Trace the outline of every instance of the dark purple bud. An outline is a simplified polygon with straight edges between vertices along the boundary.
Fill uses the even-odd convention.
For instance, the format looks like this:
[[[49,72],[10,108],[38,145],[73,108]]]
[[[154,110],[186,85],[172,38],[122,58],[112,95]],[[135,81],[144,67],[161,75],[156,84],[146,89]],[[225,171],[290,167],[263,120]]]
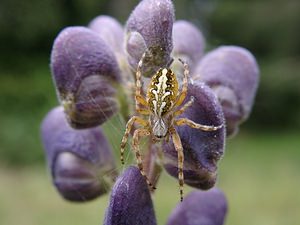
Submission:
[[[60,102],[63,106],[69,122],[72,127],[77,128],[84,128],[96,126],[104,122],[115,113],[117,112],[118,106],[115,96],[117,91],[112,87],[116,82],[120,81],[120,71],[114,55],[112,51],[106,43],[94,32],[87,28],[81,27],[71,27],[63,29],[56,39],[55,39],[51,55],[51,69]]]
[[[187,21],[181,20],[179,20],[174,23],[173,30],[173,39],[174,47],[173,52],[174,58],[180,58],[187,62],[192,70],[195,65],[200,59],[203,56],[204,52],[205,44],[205,40],[201,32],[193,24]],[[178,63],[179,68],[183,68],[182,67],[181,63],[177,60],[175,60],[174,63]]]
[[[201,60],[196,69],[194,78],[199,79],[209,85],[214,91],[218,97],[223,109],[226,120],[227,131],[227,135],[232,135],[238,131],[238,125],[247,119],[251,111],[259,81],[259,68],[253,55],[247,50],[243,48],[234,46],[224,46],[210,52]]]
[[[123,85],[131,85],[134,81],[131,73],[129,70],[127,61],[124,50],[124,30],[122,26],[117,20],[112,17],[108,16],[103,16],[103,15],[97,17],[90,22],[89,27],[92,30],[100,36],[113,50],[117,60],[122,73],[122,77],[125,84]],[[120,97],[120,94],[117,96]],[[122,101],[120,98],[118,99]]]
[[[104,15],[96,17],[92,20],[88,26],[89,28],[95,32],[113,49],[115,53],[122,54],[123,52],[123,43],[124,31],[122,26],[115,18],[108,16],[102,16]]]
[[[212,90],[202,82],[196,82],[189,85],[188,89],[189,91],[185,102],[191,99],[192,95],[194,98],[194,103],[183,113],[181,117],[189,119],[199,124],[217,127],[223,125],[222,127],[214,131],[204,131],[200,129],[195,129],[186,125],[182,126],[177,126],[176,129],[181,139],[184,153],[184,165],[183,170],[185,183],[191,186],[202,189],[208,189],[214,186],[217,176],[217,163],[224,153],[225,137],[225,133],[224,118],[221,106]],[[173,142],[169,141],[163,145],[164,157],[164,165],[168,173],[172,176],[176,178],[178,177],[178,161],[177,152],[174,147]]]
[[[153,75],[160,67],[165,67],[170,64],[172,60],[170,56],[173,47],[172,40],[172,30],[174,19],[174,8],[171,0],[142,0],[137,6],[131,14],[126,25],[126,35],[125,46],[128,56],[128,61],[133,70],[135,71],[140,60],[144,52],[147,53],[143,63],[142,71],[144,76],[148,77]]]
[[[116,177],[115,162],[109,145],[100,127],[81,130],[76,130],[70,127],[65,118],[62,106],[55,108],[47,114],[42,124],[41,129],[42,139],[46,153],[48,165],[52,175],[53,182],[60,194],[65,198],[72,201],[84,201],[96,198],[109,190],[110,185]]]
[[[131,166],[125,170],[123,174],[118,178],[114,186],[111,194],[110,203],[105,216],[104,225],[137,225],[141,224],[146,225],[156,225],[156,220],[152,202],[148,186],[144,178],[141,174],[138,168]]]
[[[167,225],[224,225],[225,219],[227,212],[227,201],[225,196],[223,192],[216,188],[212,189],[207,191],[193,191],[185,198],[183,202],[178,204],[171,214],[167,223]]]

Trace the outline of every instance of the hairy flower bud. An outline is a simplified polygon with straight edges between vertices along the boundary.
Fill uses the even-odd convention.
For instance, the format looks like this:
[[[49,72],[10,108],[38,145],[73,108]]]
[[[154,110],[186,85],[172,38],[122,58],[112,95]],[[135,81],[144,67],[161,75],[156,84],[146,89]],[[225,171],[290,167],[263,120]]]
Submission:
[[[88,28],[80,27],[71,27],[63,29],[54,42],[51,57],[51,69],[58,95],[60,101],[63,106],[69,122],[72,127],[77,128],[83,128],[92,127],[101,124],[114,114],[118,110],[118,105],[115,97],[116,91],[113,86],[120,80],[120,71],[117,62],[113,53],[107,44],[95,33]]]
[[[194,99],[194,103],[183,113],[181,117],[187,118],[195,122],[203,125],[216,126],[224,125],[216,131],[203,131],[199,129],[195,129],[188,126],[178,126],[176,129],[181,139],[184,153],[184,167],[183,165],[184,179],[185,183],[191,186],[202,189],[208,189],[215,185],[217,174],[217,163],[223,154],[225,145],[225,133],[224,118],[221,106],[218,101],[215,95],[210,88],[203,83],[199,82],[192,83],[194,84],[189,84],[188,89],[189,90],[188,95],[185,101],[186,103],[193,95]],[[164,157],[164,166],[169,174],[177,178],[178,174],[178,164],[177,153],[171,140],[163,145]]]
[[[88,27],[100,36],[114,51],[114,53],[122,54],[123,52],[123,39],[124,33],[122,25],[114,18],[109,16],[105,16],[103,15],[95,18],[89,23]]]
[[[41,130],[43,143],[47,158],[48,165],[51,171],[53,182],[61,195],[65,198],[72,201],[84,201],[93,199],[106,192],[109,190],[110,183],[114,180],[116,176],[114,159],[108,143],[100,128],[93,128],[81,130],[76,130],[70,127],[65,118],[62,106],[55,108],[47,114],[42,124]]]
[[[105,216],[104,225],[114,225],[118,224],[127,225],[141,224],[146,225],[155,225],[156,223],[155,215],[149,189],[144,177],[141,174],[138,168],[131,166],[125,170],[123,174],[118,178],[114,186],[111,194],[110,203]]]
[[[200,62],[194,72],[194,79],[199,79],[209,85],[214,91],[218,97],[221,104],[222,105],[226,120],[227,131],[227,135],[233,135],[238,129],[238,125],[247,119],[251,111],[258,84],[259,80],[259,68],[253,55],[247,50],[243,48],[234,46],[222,46],[208,53]]]
[[[172,40],[172,30],[174,19],[174,8],[171,0],[142,0],[137,6],[131,14],[126,25],[126,35],[125,46],[128,56],[128,61],[133,70],[136,70],[139,61],[144,53],[146,52],[146,56],[143,63],[142,74],[147,77],[151,76],[161,67],[165,67],[170,64],[172,60],[170,56],[173,47]]]
[[[223,192],[216,188],[206,191],[193,191],[185,198],[183,202],[178,204],[171,214],[167,223],[167,225],[222,225],[224,224],[227,211],[227,201],[225,196]]]
[[[174,45],[173,54],[174,58],[181,58],[190,65],[191,72],[198,61],[203,56],[204,52],[205,44],[205,40],[201,32],[197,28],[196,26],[191,23],[187,21],[181,20],[179,20],[174,23],[173,30],[173,39]],[[182,69],[182,65],[177,61],[179,60],[175,60],[174,63],[179,63],[178,67]]]

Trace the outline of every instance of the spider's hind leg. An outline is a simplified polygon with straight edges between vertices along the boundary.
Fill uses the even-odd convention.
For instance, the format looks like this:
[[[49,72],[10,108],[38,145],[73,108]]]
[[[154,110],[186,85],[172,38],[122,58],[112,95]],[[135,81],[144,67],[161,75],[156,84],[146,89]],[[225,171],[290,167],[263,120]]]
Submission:
[[[194,101],[194,97],[192,95],[190,99],[188,102],[187,102],[179,109],[174,112],[174,117],[176,117],[180,115],[188,108],[192,105]]]
[[[143,64],[143,60],[144,60],[146,56],[146,51],[141,58],[138,64],[138,66],[136,72],[136,87],[135,94],[136,106],[136,110],[140,109],[139,108],[139,104],[144,105],[142,106],[148,107],[148,105],[146,99],[142,96],[141,92],[142,88],[141,73],[142,66]]]
[[[188,64],[181,59],[179,58],[178,60],[183,64],[184,70],[184,75],[183,80],[182,89],[179,95],[178,96],[176,101],[174,107],[180,106],[183,102],[185,99],[187,95],[188,89],[188,78],[190,71],[189,73],[189,68]]]

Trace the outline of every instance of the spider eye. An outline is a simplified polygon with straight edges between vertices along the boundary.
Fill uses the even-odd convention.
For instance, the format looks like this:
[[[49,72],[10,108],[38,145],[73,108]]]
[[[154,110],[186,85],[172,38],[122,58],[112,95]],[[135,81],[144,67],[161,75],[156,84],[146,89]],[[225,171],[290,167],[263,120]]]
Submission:
[[[163,135],[156,135],[156,138],[160,139],[164,137]]]

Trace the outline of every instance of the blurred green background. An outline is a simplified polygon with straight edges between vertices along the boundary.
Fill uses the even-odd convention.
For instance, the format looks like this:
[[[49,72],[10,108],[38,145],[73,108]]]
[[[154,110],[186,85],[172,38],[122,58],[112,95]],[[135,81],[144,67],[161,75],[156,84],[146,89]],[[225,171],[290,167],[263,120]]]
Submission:
[[[220,165],[218,186],[226,193],[229,203],[228,225],[243,224],[247,225],[256,224],[269,225],[290,224],[295,225],[300,223],[300,195],[298,191],[300,183],[300,111],[300,0],[265,0],[261,1],[213,0],[174,0],[177,19],[185,19],[193,22],[202,30],[208,42],[207,51],[219,45],[238,45],[249,49],[256,57],[261,69],[261,80],[252,114],[248,121],[242,125],[240,133],[228,142],[225,156]],[[60,30],[67,26],[88,24],[97,15],[105,14],[115,17],[123,24],[133,8],[137,4],[138,0],[29,0],[25,1],[13,0],[1,0],[0,5],[0,169],[0,224],[100,224],[108,198],[83,205],[66,203],[60,198],[51,185],[49,176],[45,168],[44,153],[41,145],[39,132],[40,122],[48,111],[58,104],[49,69],[49,58],[53,41]],[[159,219],[159,224],[163,224],[171,210],[177,202],[177,182],[165,175],[155,197],[156,213]]]

